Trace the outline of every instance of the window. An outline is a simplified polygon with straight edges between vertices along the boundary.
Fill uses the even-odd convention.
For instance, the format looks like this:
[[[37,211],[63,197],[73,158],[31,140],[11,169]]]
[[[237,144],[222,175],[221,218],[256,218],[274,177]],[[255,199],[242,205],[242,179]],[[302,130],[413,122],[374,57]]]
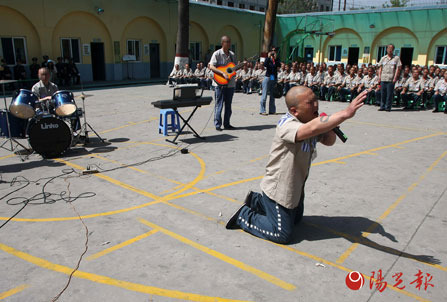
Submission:
[[[19,58],[22,62],[22,63],[27,64],[27,58],[26,43],[25,38],[21,37],[2,37],[0,40],[1,41],[0,50],[0,57],[5,58],[6,64],[11,65],[15,65]]]
[[[243,3],[239,4],[239,8],[241,9],[245,9],[245,4],[241,4]]]
[[[140,45],[140,41],[138,40],[127,40],[127,54],[130,55],[135,55],[136,62],[141,60],[140,52],[141,53]]]
[[[250,10],[255,10],[255,6],[251,5],[249,7]]]
[[[339,46],[329,46],[329,61],[341,61],[341,55],[342,49],[341,45],[337,45]]]
[[[228,1],[228,6],[230,7],[234,7],[234,2]]]
[[[446,65],[447,65],[447,46],[439,46],[436,48],[435,59],[435,64]]]
[[[61,38],[61,56],[64,58],[72,58],[75,64],[76,63],[81,63],[80,48],[80,40],[76,38]]]
[[[191,57],[193,61],[200,61],[201,53],[201,42],[190,42],[190,47]]]
[[[327,7],[326,5],[326,11],[329,11],[330,10],[328,5]]]
[[[320,11],[324,11],[324,5],[320,5]]]
[[[222,5],[222,0],[217,0],[217,5]]]
[[[378,51],[377,62],[379,62],[382,57],[386,55],[386,50],[387,46],[379,46]]]
[[[265,10],[265,8],[264,7],[260,7],[259,11],[262,12],[266,11]]]

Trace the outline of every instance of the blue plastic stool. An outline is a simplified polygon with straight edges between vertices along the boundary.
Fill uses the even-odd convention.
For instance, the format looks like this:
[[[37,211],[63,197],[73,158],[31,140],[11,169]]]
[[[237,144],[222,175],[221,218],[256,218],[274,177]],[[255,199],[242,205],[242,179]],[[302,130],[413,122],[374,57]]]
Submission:
[[[173,109],[161,109],[160,112],[159,129],[159,133],[163,133],[164,137],[168,135],[168,130],[174,131],[180,131],[180,122],[179,117]],[[171,122],[169,124],[168,121],[168,116],[172,117],[171,118]]]

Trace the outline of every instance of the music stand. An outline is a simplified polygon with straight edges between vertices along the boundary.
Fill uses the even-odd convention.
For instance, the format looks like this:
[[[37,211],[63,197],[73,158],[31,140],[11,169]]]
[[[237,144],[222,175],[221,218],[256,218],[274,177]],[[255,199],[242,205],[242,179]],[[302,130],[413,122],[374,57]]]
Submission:
[[[14,152],[18,145],[25,149],[27,152],[31,152],[28,149],[12,137],[10,128],[9,113],[6,100],[5,85],[5,84],[17,82],[17,80],[0,80],[0,84],[2,84],[4,103],[6,113],[6,117],[8,132],[8,136],[4,142],[0,145],[0,148],[2,148],[11,152]],[[9,142],[10,144],[10,148],[3,146]],[[19,155],[22,161],[24,161],[24,159]],[[14,148],[13,141],[16,145]]]

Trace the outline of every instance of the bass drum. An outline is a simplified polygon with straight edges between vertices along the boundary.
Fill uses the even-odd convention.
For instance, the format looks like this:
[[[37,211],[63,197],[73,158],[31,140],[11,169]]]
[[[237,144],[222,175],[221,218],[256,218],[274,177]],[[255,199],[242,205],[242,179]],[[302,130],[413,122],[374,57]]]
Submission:
[[[31,120],[30,122],[28,134],[29,134],[29,143],[34,151],[46,158],[51,158],[59,156],[65,152],[70,147],[72,140],[72,133],[69,126],[62,120],[53,116],[46,116],[36,120]]]

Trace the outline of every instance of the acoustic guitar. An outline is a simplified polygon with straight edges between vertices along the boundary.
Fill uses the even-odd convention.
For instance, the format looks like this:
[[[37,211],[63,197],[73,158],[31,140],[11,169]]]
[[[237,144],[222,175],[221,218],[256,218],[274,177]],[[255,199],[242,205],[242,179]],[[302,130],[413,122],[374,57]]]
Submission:
[[[222,76],[220,74],[214,73],[214,79],[216,83],[223,86],[228,84],[231,79],[236,75],[236,71],[244,66],[244,63],[248,61],[257,60],[258,56],[256,55],[254,56],[247,59],[247,60],[236,65],[232,62],[228,63],[227,65],[223,66],[215,67],[218,69],[222,72],[227,74],[228,78],[228,80],[226,79]]]

